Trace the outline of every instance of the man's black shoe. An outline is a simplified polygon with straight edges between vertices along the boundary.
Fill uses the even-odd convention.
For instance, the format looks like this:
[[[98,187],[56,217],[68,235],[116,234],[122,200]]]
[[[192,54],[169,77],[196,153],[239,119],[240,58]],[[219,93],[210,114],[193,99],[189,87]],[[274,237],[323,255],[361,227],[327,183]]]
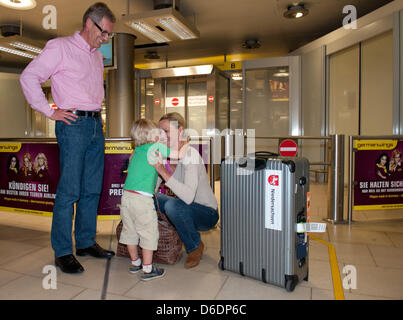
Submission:
[[[110,258],[114,256],[116,254],[112,251],[109,251],[102,248],[96,243],[93,243],[95,244],[87,248],[82,249],[78,249],[76,250],[76,254],[79,256],[83,256],[90,255],[97,258]]]
[[[84,269],[74,256],[73,254],[69,254],[69,255],[62,256],[55,259],[55,265],[59,267],[65,273],[80,273],[84,271]]]

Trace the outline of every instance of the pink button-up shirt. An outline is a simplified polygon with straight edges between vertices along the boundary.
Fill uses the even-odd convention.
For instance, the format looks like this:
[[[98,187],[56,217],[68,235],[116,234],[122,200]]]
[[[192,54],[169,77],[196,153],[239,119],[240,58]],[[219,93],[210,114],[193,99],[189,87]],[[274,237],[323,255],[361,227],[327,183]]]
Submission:
[[[21,74],[20,81],[23,92],[28,102],[34,109],[39,111],[49,118],[55,112],[50,106],[41,88],[41,84],[50,78],[52,94],[56,106],[61,109],[70,109],[74,108],[80,110],[93,111],[97,111],[101,109],[101,105],[104,98],[103,63],[102,54],[95,48],[91,49],[89,45],[81,36],[77,30],[73,36],[57,38],[48,41],[41,54],[36,57],[25,69]]]

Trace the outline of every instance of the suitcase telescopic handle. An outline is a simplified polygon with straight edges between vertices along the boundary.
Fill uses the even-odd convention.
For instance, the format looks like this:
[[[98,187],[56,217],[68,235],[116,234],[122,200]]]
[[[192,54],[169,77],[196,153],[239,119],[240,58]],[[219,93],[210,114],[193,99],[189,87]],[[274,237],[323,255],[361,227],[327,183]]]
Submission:
[[[249,154],[248,153],[248,157],[253,157],[255,158],[254,167],[255,170],[262,170],[266,168],[266,160],[270,157],[277,157],[280,155],[275,153],[267,151],[257,151],[257,152]],[[239,167],[243,168],[247,168],[248,158],[243,158],[243,160],[238,162]]]
[[[257,151],[254,153],[255,157],[277,157],[280,155],[277,153],[275,153],[267,151]]]

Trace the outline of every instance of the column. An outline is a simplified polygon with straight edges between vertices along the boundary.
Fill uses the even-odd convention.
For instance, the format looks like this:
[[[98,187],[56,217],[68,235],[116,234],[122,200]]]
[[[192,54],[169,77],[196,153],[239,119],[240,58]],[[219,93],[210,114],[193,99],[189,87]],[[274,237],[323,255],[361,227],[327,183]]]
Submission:
[[[115,50],[117,69],[109,70],[108,75],[107,111],[108,117],[108,137],[129,137],[129,133],[131,125],[135,117],[134,96],[134,42],[136,37],[134,35],[122,33],[117,33],[115,36]]]

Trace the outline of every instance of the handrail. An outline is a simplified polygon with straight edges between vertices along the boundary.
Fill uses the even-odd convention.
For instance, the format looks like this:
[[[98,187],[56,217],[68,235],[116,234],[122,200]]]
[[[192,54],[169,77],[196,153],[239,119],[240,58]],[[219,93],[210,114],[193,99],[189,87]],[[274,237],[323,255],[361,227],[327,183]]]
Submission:
[[[260,136],[262,137],[258,136],[253,138],[258,139],[286,139],[311,140],[329,140],[333,139],[329,136]]]
[[[266,139],[270,139],[274,140],[285,139],[306,140],[327,140],[331,141],[333,139],[332,136],[258,136],[253,138],[257,139],[261,139],[259,140]],[[333,162],[310,162],[310,166],[331,166]],[[248,138],[245,132],[244,137],[244,139]],[[234,135],[236,134],[231,134]]]
[[[272,136],[256,136],[253,138],[258,139],[302,139],[321,140],[330,140],[333,138],[330,136],[294,136],[278,135],[274,135]],[[232,135],[236,135],[234,130],[228,130],[226,134]],[[244,138],[247,138],[247,133],[245,130],[240,130],[240,132],[242,131],[242,136],[243,134]]]
[[[352,137],[355,140],[386,140],[384,139],[390,140],[403,139],[403,135],[394,135],[376,136],[364,136],[356,135],[352,135],[348,137]]]
[[[13,141],[30,142],[34,142],[32,143],[39,142],[41,143],[46,142],[57,142],[57,139],[55,138],[48,138],[50,137],[43,138],[33,137],[31,138],[0,138],[0,142],[5,141]],[[105,138],[105,141],[131,141],[133,140],[129,137],[122,137],[118,138]]]

